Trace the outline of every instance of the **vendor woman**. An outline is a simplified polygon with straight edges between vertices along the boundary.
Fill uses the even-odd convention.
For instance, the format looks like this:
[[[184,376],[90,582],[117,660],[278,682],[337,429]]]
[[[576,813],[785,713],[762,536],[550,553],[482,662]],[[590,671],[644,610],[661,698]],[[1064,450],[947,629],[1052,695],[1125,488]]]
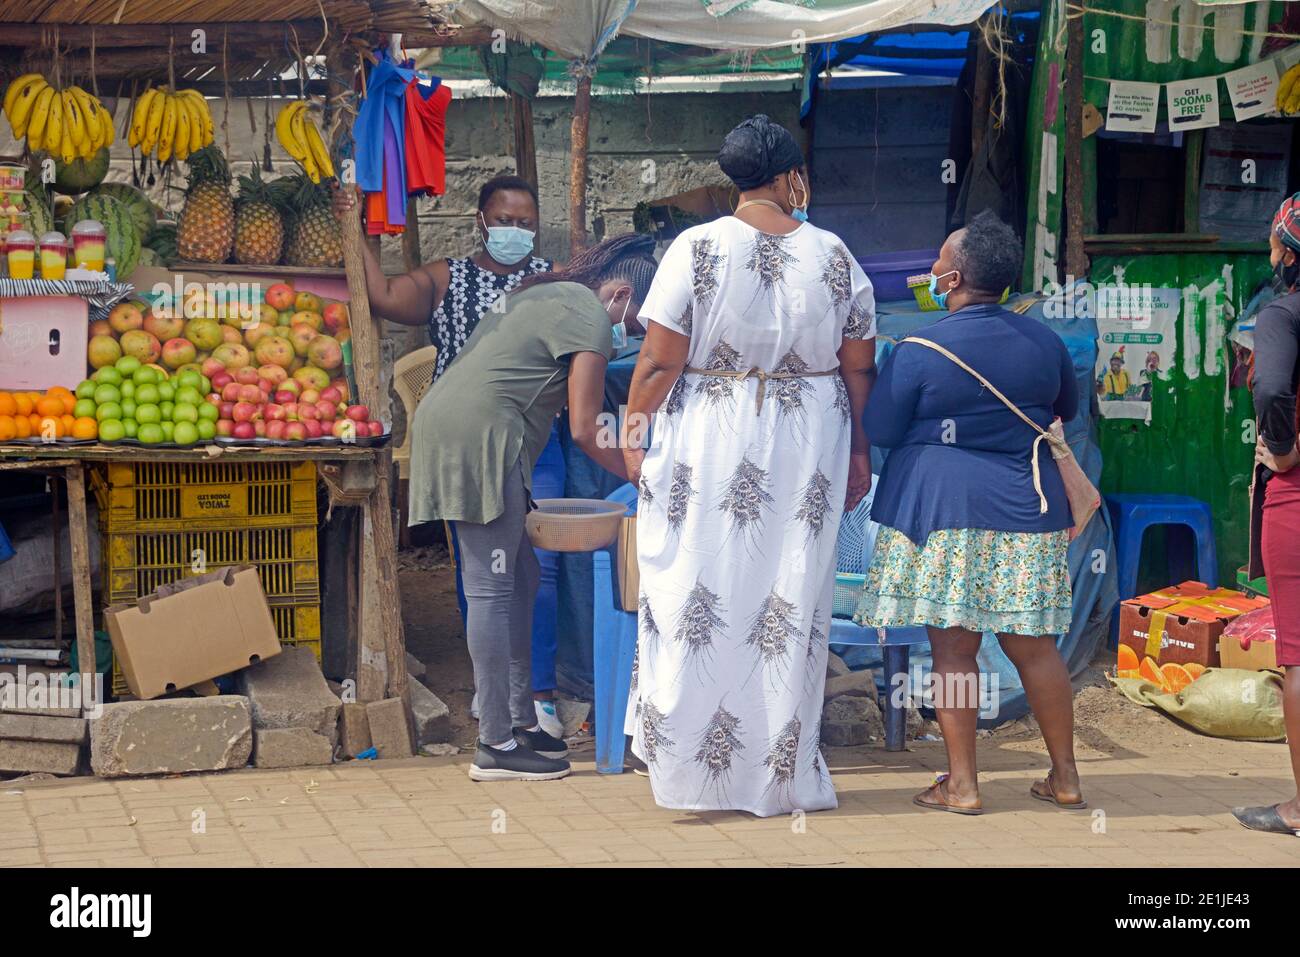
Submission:
[[[1283,685],[1283,715],[1296,789],[1290,799],[1274,805],[1233,808],[1233,815],[1247,828],[1300,837],[1300,448],[1296,447],[1300,421],[1297,412],[1297,391],[1300,386],[1300,197],[1299,193],[1284,201],[1273,220],[1270,236],[1270,259],[1284,293],[1264,307],[1257,316],[1250,379],[1258,424],[1254,482],[1251,495],[1251,522],[1250,577],[1266,576],[1276,634],[1275,651],[1277,665],[1286,669]]]
[[[628,235],[610,239],[580,255],[564,270],[530,277],[506,301],[503,311],[488,310],[454,362],[423,398],[412,421],[410,524],[442,519],[455,523],[468,606],[467,633],[479,704],[479,742],[469,774],[473,780],[556,779],[570,773],[563,742],[540,728],[534,709],[529,679],[531,622],[539,577],[538,563],[523,524],[532,496],[532,470],[546,443],[556,414],[568,403],[570,429],[577,445],[600,466],[625,479],[626,471],[616,437],[600,431],[606,365],[631,329],[642,332],[635,319],[655,273],[652,237]]]
[[[534,254],[534,241],[540,224],[537,193],[530,183],[517,176],[501,175],[487,181],[479,190],[475,228],[483,247],[465,258],[439,258],[403,275],[387,277],[369,246],[364,247],[368,297],[374,314],[399,324],[428,327],[431,344],[437,347],[433,381],[441,377],[498,297],[516,289],[526,277],[551,269],[551,262]],[[559,554],[538,550],[541,578],[532,634],[532,685],[538,719],[551,734],[560,734],[562,728],[555,707]],[[560,444],[558,422],[553,422],[548,443],[538,458],[532,478],[535,498],[562,497],[565,492],[565,462]],[[341,214],[355,202],[352,191],[340,190],[335,193],[334,208]],[[467,612],[459,558],[457,562],[457,594],[463,620]]]

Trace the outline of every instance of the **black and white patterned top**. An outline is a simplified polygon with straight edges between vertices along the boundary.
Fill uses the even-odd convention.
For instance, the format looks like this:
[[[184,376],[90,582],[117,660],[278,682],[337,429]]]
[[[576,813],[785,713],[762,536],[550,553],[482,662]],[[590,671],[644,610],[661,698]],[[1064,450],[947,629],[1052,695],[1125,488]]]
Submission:
[[[551,261],[532,255],[522,267],[508,274],[498,274],[478,266],[470,258],[448,259],[450,280],[441,302],[431,315],[429,322],[430,341],[438,348],[434,373],[435,382],[459,353],[480,321],[497,297],[515,289],[525,277],[552,269]]]

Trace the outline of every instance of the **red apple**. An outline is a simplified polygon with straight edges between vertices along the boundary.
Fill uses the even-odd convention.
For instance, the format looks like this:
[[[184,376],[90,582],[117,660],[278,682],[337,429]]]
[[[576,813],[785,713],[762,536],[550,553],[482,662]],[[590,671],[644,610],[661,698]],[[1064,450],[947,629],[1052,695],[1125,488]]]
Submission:
[[[298,404],[290,400],[290,402],[281,404],[285,414],[285,418],[290,421],[299,421]]]
[[[332,385],[320,392],[320,400],[328,402],[336,406],[343,401],[342,395],[338,389]]]
[[[270,380],[264,379],[259,379],[258,386],[263,395],[267,397],[270,397],[274,391],[274,385]]]
[[[308,419],[301,423],[305,426],[306,433],[309,438],[320,438],[325,432],[318,420],[312,419]]]
[[[260,438],[266,436],[266,423],[260,419],[255,419],[253,423],[255,435]]]
[[[245,366],[238,369],[235,375],[235,380],[242,384],[255,385],[259,379],[259,375],[256,368],[249,366]]]
[[[315,420],[319,418],[319,414],[315,405],[305,402],[300,402],[298,405],[298,414],[300,419],[304,421]]]
[[[256,405],[264,402],[264,394],[259,386],[255,384],[244,384],[239,386],[238,401]]]
[[[214,382],[217,375],[226,374],[224,365],[219,361],[210,357],[202,361],[200,372]]]
[[[276,440],[281,440],[285,438],[285,434],[288,423],[281,419],[266,422],[265,427],[265,438]]]
[[[234,406],[233,413],[233,418],[238,422],[251,422],[258,411],[258,407],[252,403],[244,402],[239,402]]]
[[[347,304],[336,302],[324,306],[323,321],[326,328],[331,334],[342,328],[349,326],[349,317]]]
[[[365,424],[367,424],[369,428],[369,433],[370,437],[381,437],[384,433],[384,427],[382,422],[376,421],[371,421]],[[358,429],[361,427],[358,424]]]
[[[256,431],[251,421],[239,421],[234,424],[232,433],[233,437],[240,439],[251,439],[256,437]]]
[[[224,402],[233,402],[240,401],[240,394],[243,387],[237,382],[232,381],[226,383],[221,390],[221,397]]]
[[[222,398],[218,392],[212,392],[205,397],[205,401],[220,408],[222,402]]]
[[[319,402],[322,397],[318,389],[308,388],[302,391],[300,397],[300,401],[312,404]]]
[[[355,439],[358,433],[358,425],[350,419],[343,417],[335,420],[332,424],[331,433],[334,437],[339,438],[345,441],[351,441]]]
[[[219,407],[219,413],[221,418],[226,419],[233,419],[233,414],[234,402],[230,401],[223,401]]]
[[[281,283],[271,286],[266,292],[266,303],[278,310],[284,310],[293,308],[296,296],[293,288],[286,284]]]
[[[346,378],[341,376],[330,381],[328,386],[338,390],[343,401],[347,401],[349,396],[349,392]]]
[[[272,364],[266,364],[261,366],[257,370],[260,378],[270,381],[274,386],[278,386],[287,380],[288,376],[287,370],[278,365]]]
[[[220,391],[228,384],[234,381],[233,377],[228,371],[223,370],[210,377],[211,382],[215,391]]]
[[[368,407],[361,405],[353,405],[346,408],[346,416],[354,421],[361,422],[367,421],[369,416],[369,411]]]
[[[263,417],[269,421],[283,420],[287,419],[284,407],[275,403],[269,403],[263,406]]]
[[[236,423],[231,418],[224,416],[218,420],[215,426],[217,435],[225,437],[231,436]]]
[[[308,437],[304,423],[297,421],[293,421],[286,424],[284,435],[284,439],[295,441],[301,441]]]
[[[326,401],[322,400],[315,404],[319,420],[330,422],[336,418],[337,414],[336,406]]]

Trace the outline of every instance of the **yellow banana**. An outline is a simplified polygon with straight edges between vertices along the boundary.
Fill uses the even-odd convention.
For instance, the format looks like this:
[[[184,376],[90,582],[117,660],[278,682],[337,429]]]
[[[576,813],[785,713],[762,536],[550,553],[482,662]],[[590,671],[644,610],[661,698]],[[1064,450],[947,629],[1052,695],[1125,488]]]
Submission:
[[[309,141],[306,103],[304,102],[294,113],[292,119],[292,128],[295,140],[300,144],[304,154],[300,161],[313,183],[319,184],[321,177],[321,171],[312,152]]]
[[[157,157],[160,163],[167,163],[173,156],[177,126],[177,105],[176,97],[170,94],[167,97],[160,137]]]
[[[102,141],[101,148],[111,147],[116,142],[116,132],[114,115],[101,103],[98,104],[98,109],[102,132]]]
[[[182,98],[177,98],[177,119],[174,143],[174,154],[178,160],[185,161],[190,155],[191,116],[188,109],[188,105]]]
[[[321,134],[313,122],[307,121],[307,137],[312,156],[323,178],[334,178],[335,172],[329,151],[324,142]]]
[[[197,117],[201,123],[201,132],[198,148],[206,147],[214,141],[215,128],[207,101],[197,90],[190,89],[181,91],[179,95],[185,98],[194,106]]]
[[[27,133],[29,149],[33,152],[40,150],[44,141],[44,135],[49,113],[51,102],[55,94],[54,88],[47,85],[41,91],[36,102],[31,111]]]
[[[186,154],[187,156],[199,150],[204,146],[203,139],[204,127],[202,114],[199,106],[191,96],[183,96],[180,101],[186,115],[187,121],[188,140],[185,145]]]
[[[84,155],[85,126],[80,108],[70,90],[64,89],[59,94],[62,100],[65,125],[65,141],[67,149],[63,150],[65,157],[70,150],[74,156]]]
[[[83,89],[77,86],[72,86],[70,91],[79,107],[84,124],[86,147],[89,155],[93,155],[103,144],[102,130],[98,121],[99,100]]]
[[[13,106],[8,115],[14,130],[15,137],[20,139],[25,136],[32,109],[42,88],[39,83],[29,83],[16,95]]]
[[[276,123],[277,138],[281,145],[290,156],[300,162],[306,151],[306,146],[296,137],[293,123],[295,114],[304,104],[296,102],[288,105],[281,110],[277,116]]]
[[[150,102],[150,110],[141,147],[143,152],[147,155],[153,153],[157,145],[161,133],[167,96],[164,90],[160,89]]]
[[[51,98],[43,141],[43,150],[52,155],[62,151],[62,145],[65,132],[61,97],[56,94]]]
[[[3,113],[13,121],[13,115],[15,107],[20,97],[26,93],[39,95],[47,84],[40,73],[30,73],[18,77],[11,82],[6,91],[3,103]],[[28,87],[35,87],[29,91]]]
[[[136,99],[130,131],[128,137],[128,143],[133,149],[141,145],[144,139],[150,111],[150,103],[157,92],[154,88],[149,88]]]

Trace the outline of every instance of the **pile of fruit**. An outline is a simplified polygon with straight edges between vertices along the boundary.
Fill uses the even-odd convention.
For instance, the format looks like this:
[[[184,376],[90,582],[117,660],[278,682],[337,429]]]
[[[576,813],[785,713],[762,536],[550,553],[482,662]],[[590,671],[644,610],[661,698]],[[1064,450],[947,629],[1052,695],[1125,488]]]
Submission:
[[[200,372],[190,369],[173,376],[155,364],[145,364],[133,355],[123,355],[112,364],[103,366],[76,387],[73,415],[87,417],[97,423],[99,440],[110,443],[133,438],[146,445],[172,442],[180,445],[190,445],[216,437],[219,408],[207,399],[213,384]]]
[[[39,73],[28,73],[11,82],[4,95],[3,112],[10,121],[16,139],[27,138],[30,151],[43,150],[68,164],[78,159],[87,160],[112,144],[115,139],[113,117],[96,97],[77,86],[59,90],[53,87]]]
[[[97,434],[97,424],[93,414],[84,416],[85,408],[79,405],[73,392],[57,385],[44,392],[0,392],[0,442],[18,439],[39,439],[46,442],[64,438],[95,439]]]
[[[189,320],[174,314],[170,303],[155,309],[141,302],[120,303],[105,319],[92,324],[87,359],[95,373],[78,387],[77,398],[95,402],[87,414],[100,421],[99,436],[103,442],[131,438],[147,443],[166,442],[189,444],[214,438],[308,440],[331,436],[348,440],[383,436],[383,424],[371,421],[366,407],[349,404],[350,393],[343,367],[343,347],[350,337],[348,306],[278,283],[268,288],[251,313],[213,303],[188,302],[175,311],[195,314]],[[194,395],[178,396],[181,388],[191,388],[211,410],[200,408],[197,419],[190,418]],[[140,401],[141,387],[158,388],[159,396]]]
[[[1180,692],[1207,671],[1204,665],[1193,662],[1181,664],[1170,662],[1159,666],[1152,657],[1147,656],[1139,660],[1137,653],[1129,646],[1121,644],[1117,653],[1116,676],[1122,678],[1140,678],[1160,686],[1165,692],[1174,693]]]
[[[137,98],[127,142],[133,149],[139,147],[146,156],[154,155],[159,163],[166,164],[173,156],[183,162],[192,154],[214,143],[214,123],[206,100],[196,89],[172,91],[166,87],[148,89]]]
[[[307,116],[309,105],[306,101],[296,101],[284,107],[277,116],[276,129],[277,137],[282,146],[302,167],[314,184],[320,184],[323,179],[332,179],[336,175],[330,154],[315,123]]]

